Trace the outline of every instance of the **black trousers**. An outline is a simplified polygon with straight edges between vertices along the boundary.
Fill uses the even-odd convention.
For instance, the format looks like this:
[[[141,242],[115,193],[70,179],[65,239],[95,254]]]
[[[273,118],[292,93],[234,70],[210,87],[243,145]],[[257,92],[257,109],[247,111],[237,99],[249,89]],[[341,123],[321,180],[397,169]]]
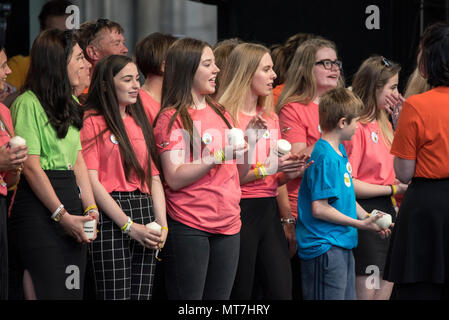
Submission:
[[[242,225],[241,232],[239,263],[235,280],[231,296],[231,299],[242,300],[246,300],[257,298],[280,300],[285,299],[292,299],[292,275],[287,241],[280,221],[280,217],[277,208],[277,202],[276,197],[244,199],[240,201]],[[262,291],[262,295],[256,295],[252,287],[260,287]]]
[[[0,300],[6,300],[8,297],[8,254],[7,231],[7,211],[6,198],[7,197],[0,195]]]

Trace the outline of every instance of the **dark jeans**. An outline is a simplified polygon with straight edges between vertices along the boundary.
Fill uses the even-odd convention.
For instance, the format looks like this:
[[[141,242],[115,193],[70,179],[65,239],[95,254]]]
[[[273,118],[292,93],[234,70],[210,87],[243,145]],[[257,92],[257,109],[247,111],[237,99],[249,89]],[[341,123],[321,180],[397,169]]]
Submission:
[[[239,256],[240,234],[231,235],[213,234],[189,227],[168,217],[167,216],[169,231],[165,247],[165,277],[168,299],[173,300],[225,300],[229,299],[236,272]]]

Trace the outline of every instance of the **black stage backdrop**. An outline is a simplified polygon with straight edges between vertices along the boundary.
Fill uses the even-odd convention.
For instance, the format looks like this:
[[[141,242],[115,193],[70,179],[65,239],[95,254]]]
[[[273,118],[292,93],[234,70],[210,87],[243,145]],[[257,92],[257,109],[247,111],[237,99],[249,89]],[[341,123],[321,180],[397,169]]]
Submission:
[[[346,85],[350,84],[353,75],[363,60],[374,54],[379,54],[403,65],[400,80],[400,90],[404,87],[406,81],[416,64],[416,51],[419,40],[421,27],[425,27],[433,22],[448,19],[448,0],[319,0],[296,0],[292,1],[276,0],[204,0],[203,3],[214,4],[218,7],[218,40],[234,37],[247,41],[254,41],[262,43],[268,46],[277,43],[282,43],[290,36],[299,32],[306,32],[321,35],[335,42],[339,51],[339,55],[343,62]],[[375,24],[378,17],[378,29],[368,29],[366,24],[368,19],[368,25]],[[367,8],[373,5],[377,7],[376,12]]]

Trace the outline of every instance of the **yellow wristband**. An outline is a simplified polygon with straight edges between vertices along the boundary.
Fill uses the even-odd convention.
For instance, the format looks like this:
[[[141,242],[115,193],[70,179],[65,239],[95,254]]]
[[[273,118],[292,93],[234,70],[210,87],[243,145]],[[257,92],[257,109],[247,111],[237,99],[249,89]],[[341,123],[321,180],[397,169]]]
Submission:
[[[213,154],[216,161],[216,163],[221,163],[225,161],[225,155],[223,151],[223,150],[220,149],[220,150],[215,151],[214,154]]]
[[[161,229],[166,230],[168,233],[168,227],[162,226]]]
[[[264,167],[262,164],[259,168],[262,174],[262,178],[266,178],[264,177],[268,176],[268,174],[265,167]]]
[[[392,195],[391,193],[392,196],[396,195],[397,191],[397,186],[395,185],[391,185]]]
[[[16,184],[8,188],[7,191],[12,191],[16,189],[18,184],[17,182]]]
[[[95,205],[92,205],[88,207],[84,210],[84,214],[85,214],[92,209],[97,209],[99,208]]]
[[[254,170],[253,170],[255,175],[257,179],[260,179],[261,177],[259,173],[259,172],[258,168],[254,168]]]

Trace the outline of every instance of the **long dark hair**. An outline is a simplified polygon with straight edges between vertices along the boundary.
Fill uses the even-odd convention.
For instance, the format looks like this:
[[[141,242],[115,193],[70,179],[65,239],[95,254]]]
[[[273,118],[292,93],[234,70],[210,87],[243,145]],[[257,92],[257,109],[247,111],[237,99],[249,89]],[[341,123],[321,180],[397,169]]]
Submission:
[[[193,135],[194,128],[192,120],[188,112],[188,108],[194,104],[192,93],[191,91],[195,74],[200,62],[203,50],[206,46],[210,47],[210,45],[203,41],[190,38],[183,38],[175,41],[169,49],[167,54],[162,88],[161,105],[161,109],[155,119],[153,126],[155,126],[160,114],[165,111],[172,108],[176,110],[169,123],[167,130],[168,133],[179,114],[183,127],[189,133],[190,139],[190,150],[193,155],[194,136],[198,136],[201,141],[200,135]],[[210,97],[206,95],[206,101],[209,105],[223,120],[229,128],[233,128],[224,115],[225,109],[216,102]]]
[[[52,29],[41,32],[34,42],[31,51],[31,59],[30,66],[25,84],[22,91],[31,90],[38,98],[48,118],[49,123],[53,126],[59,139],[66,137],[70,125],[74,126],[78,129],[82,129],[83,119],[83,110],[75,100],[72,95],[72,87],[69,80],[67,66],[72,54],[73,48],[77,43],[77,39],[76,34],[69,30],[65,31],[61,31],[56,29]]]
[[[129,182],[130,174],[133,170],[139,178],[142,186],[146,183],[151,191],[151,158],[162,175],[159,163],[154,135],[152,129],[142,105],[139,97],[136,103],[127,106],[126,110],[127,114],[133,118],[136,123],[141,129],[146,143],[148,159],[147,166],[147,173],[140,165],[126,131],[124,123],[119,111],[119,105],[114,84],[114,78],[124,67],[130,63],[134,63],[132,59],[126,56],[118,55],[109,55],[98,62],[94,70],[87,100],[84,106],[86,110],[94,110],[88,116],[102,115],[108,128],[99,133],[101,137],[108,129],[117,139],[120,152],[123,162],[123,166],[126,178]],[[89,142],[87,148],[89,148]]]

